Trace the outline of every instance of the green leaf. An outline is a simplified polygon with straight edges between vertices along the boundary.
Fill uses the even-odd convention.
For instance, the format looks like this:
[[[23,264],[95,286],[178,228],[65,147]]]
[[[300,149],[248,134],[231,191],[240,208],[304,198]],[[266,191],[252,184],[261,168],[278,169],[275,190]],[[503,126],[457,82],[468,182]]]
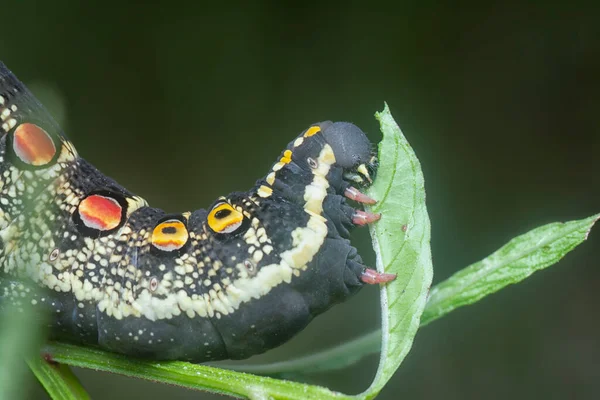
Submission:
[[[386,103],[384,111],[375,115],[380,122],[383,139],[379,146],[379,155],[380,165],[375,182],[368,194],[379,201],[370,211],[382,213],[381,220],[370,226],[374,249],[377,255],[377,270],[397,274],[397,279],[387,284],[381,292],[382,316],[382,348],[379,368],[373,383],[363,394],[367,398],[372,398],[380,391],[397,369],[410,349],[424,308],[433,273],[430,246],[430,224],[425,203],[424,178],[417,158],[392,116]]]
[[[68,366],[56,363],[48,362],[38,356],[28,360],[28,365],[38,380],[52,399],[75,400],[85,400],[91,398],[82,386],[77,378],[72,372]]]
[[[432,289],[422,321],[424,325],[459,307],[474,303],[482,298],[503,288],[508,285],[519,282],[537,271],[545,268],[557,262],[570,251],[586,239],[591,228],[600,217],[600,214],[588,218],[564,223],[552,223],[535,229],[513,239],[504,246],[486,258],[460,271]]]

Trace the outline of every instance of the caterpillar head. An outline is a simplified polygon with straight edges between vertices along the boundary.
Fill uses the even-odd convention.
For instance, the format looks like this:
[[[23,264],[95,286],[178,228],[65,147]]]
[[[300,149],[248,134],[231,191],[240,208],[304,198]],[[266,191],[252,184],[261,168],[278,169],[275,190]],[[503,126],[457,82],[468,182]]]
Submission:
[[[336,163],[344,169],[344,177],[353,182],[367,185],[372,183],[377,165],[377,160],[371,143],[363,131],[354,124],[347,122],[340,122],[330,123],[321,123],[323,137],[332,148],[336,158]]]

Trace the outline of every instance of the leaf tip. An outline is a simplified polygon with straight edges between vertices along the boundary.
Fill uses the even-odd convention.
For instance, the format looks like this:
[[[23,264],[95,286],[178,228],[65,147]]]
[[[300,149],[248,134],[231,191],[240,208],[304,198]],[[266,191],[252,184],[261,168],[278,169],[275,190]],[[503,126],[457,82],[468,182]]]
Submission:
[[[389,106],[388,106],[387,102],[384,101],[384,109],[380,112],[375,112],[375,116],[378,121],[381,122],[382,118],[386,117],[384,116],[390,114]]]
[[[585,240],[587,240],[590,233],[595,223],[599,220],[600,220],[600,213],[591,217],[592,219],[592,221],[585,235],[584,241]]]

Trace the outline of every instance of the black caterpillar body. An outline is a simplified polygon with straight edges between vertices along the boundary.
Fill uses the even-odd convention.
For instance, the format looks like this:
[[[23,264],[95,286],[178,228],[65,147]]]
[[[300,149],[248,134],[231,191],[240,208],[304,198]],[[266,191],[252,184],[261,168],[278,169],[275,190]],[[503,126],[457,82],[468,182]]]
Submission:
[[[84,160],[44,108],[4,65],[0,64],[0,308],[34,306],[51,314],[51,336],[134,356],[195,361],[245,358],[279,345],[303,329],[313,317],[350,296],[364,285],[366,269],[347,237],[358,216],[369,217],[347,204],[345,194],[356,192],[349,183],[368,184],[376,169],[373,147],[362,131],[353,124],[325,122],[313,125],[290,142],[269,173],[250,190],[220,197],[207,209],[168,215],[126,190]]]

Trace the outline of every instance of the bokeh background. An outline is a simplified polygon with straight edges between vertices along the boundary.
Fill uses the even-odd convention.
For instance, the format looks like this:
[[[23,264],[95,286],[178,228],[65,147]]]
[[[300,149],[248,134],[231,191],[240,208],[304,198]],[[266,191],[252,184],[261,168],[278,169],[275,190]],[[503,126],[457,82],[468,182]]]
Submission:
[[[377,2],[368,7],[363,1],[290,3],[265,0],[244,5],[195,2],[119,3],[18,1],[3,4],[0,58],[36,93],[61,122],[81,154],[107,174],[158,206],[174,212],[208,206],[218,195],[249,188],[268,169],[285,144],[310,123],[327,119],[352,121],[362,127],[375,142],[380,136],[374,116],[386,100],[423,164],[431,223],[435,283],[489,254],[512,237],[547,222],[581,218],[600,212],[600,10],[591,2],[558,2],[517,4],[497,0],[458,5],[441,2]],[[600,397],[600,230],[597,226],[586,243],[556,265],[473,306],[459,310],[421,330],[407,359],[381,394],[381,399],[503,399],[507,398],[588,399]],[[369,287],[348,302],[327,312],[290,343],[258,359],[264,361],[281,360],[334,345],[378,328],[378,291]],[[76,371],[94,399],[156,398],[183,399],[220,397],[92,371]],[[302,378],[349,394],[365,390],[374,375],[378,358],[373,356],[344,371]],[[366,259],[373,263],[365,230],[354,235]],[[30,399],[45,399],[45,395],[33,380],[28,390]]]

